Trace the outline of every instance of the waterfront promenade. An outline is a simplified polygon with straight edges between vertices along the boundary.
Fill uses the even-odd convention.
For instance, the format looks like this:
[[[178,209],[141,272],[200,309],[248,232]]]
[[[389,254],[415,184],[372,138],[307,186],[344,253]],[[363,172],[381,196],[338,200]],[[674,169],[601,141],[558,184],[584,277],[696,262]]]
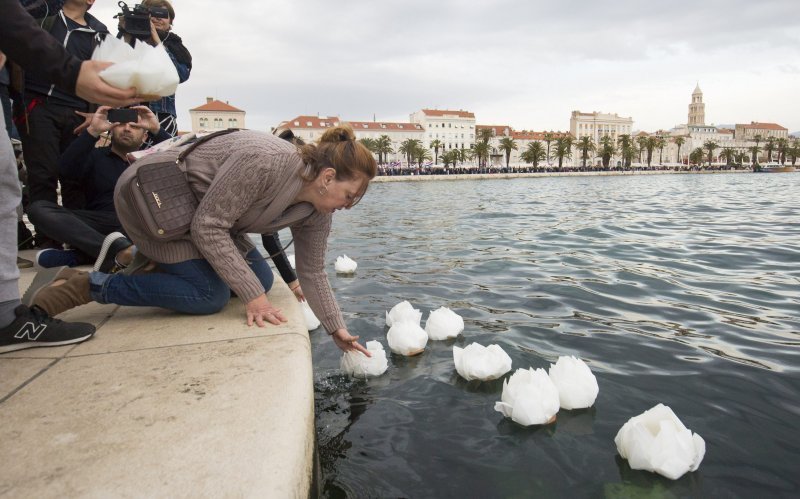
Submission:
[[[549,177],[601,176],[624,176],[647,175],[688,174],[719,174],[742,173],[753,173],[749,169],[729,170],[641,170],[582,171],[578,170],[566,170],[558,172],[507,172],[499,171],[490,173],[426,174],[412,174],[380,175],[375,177],[371,182],[389,182],[447,180],[466,180],[499,179]]]
[[[95,337],[81,344],[61,347],[28,349],[0,356],[0,398],[1,442],[0,497],[307,497],[312,483],[314,446],[313,378],[309,337],[297,301],[279,278],[269,298],[288,315],[288,324],[259,328],[245,325],[243,304],[235,297],[223,311],[212,316],[185,316],[155,308],[123,307],[93,303],[64,313],[62,319],[91,322],[97,326]],[[24,268],[20,281],[21,290],[26,289],[36,271]],[[24,251],[21,256],[32,259],[35,251]]]

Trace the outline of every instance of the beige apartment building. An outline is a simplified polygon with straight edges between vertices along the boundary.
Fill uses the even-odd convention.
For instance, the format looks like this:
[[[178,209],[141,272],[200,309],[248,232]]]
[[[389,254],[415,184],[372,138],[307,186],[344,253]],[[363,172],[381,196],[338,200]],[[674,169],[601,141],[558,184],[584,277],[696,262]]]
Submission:
[[[594,143],[598,144],[601,138],[607,135],[612,138],[615,143],[620,135],[631,135],[633,126],[633,119],[630,117],[622,117],[615,113],[614,114],[597,112],[587,113],[583,113],[579,111],[572,111],[570,119],[570,132],[576,140],[586,136],[591,137]]]
[[[752,122],[749,124],[735,124],[735,135],[738,140],[744,140],[753,141],[757,135],[760,135],[763,141],[769,137],[788,139],[788,129],[780,125],[773,123],[768,123]]]
[[[191,131],[196,133],[201,132],[209,132],[230,128],[245,128],[245,111],[237,108],[231,105],[227,102],[223,102],[207,96],[205,104],[189,110],[191,122]]]

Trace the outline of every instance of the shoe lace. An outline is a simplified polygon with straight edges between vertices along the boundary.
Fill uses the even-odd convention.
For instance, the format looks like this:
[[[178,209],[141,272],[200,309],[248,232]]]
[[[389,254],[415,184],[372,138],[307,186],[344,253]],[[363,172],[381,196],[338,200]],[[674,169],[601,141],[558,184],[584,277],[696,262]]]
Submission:
[[[29,309],[36,320],[41,323],[50,324],[58,324],[64,322],[48,315],[46,311],[41,308],[37,305],[32,305]]]

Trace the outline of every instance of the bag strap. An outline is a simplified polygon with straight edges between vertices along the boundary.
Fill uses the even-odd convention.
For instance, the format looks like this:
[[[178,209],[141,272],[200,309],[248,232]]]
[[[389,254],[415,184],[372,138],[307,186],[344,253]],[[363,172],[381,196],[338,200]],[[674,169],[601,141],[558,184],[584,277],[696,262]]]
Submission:
[[[228,134],[234,132],[241,130],[237,128],[228,128],[230,129],[223,130],[206,135],[198,138],[191,142],[178,156],[175,163],[180,163],[191,152],[198,146],[203,143],[211,139],[219,136]]]

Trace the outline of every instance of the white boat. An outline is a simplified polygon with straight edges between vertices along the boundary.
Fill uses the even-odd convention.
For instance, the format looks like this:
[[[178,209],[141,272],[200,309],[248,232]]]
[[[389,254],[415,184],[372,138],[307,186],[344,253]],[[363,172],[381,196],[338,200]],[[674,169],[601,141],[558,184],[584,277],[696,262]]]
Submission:
[[[755,171],[757,172],[768,173],[789,172],[793,172],[797,171],[795,167],[790,165],[783,165],[779,163],[775,162],[771,162],[759,166],[761,167]]]

